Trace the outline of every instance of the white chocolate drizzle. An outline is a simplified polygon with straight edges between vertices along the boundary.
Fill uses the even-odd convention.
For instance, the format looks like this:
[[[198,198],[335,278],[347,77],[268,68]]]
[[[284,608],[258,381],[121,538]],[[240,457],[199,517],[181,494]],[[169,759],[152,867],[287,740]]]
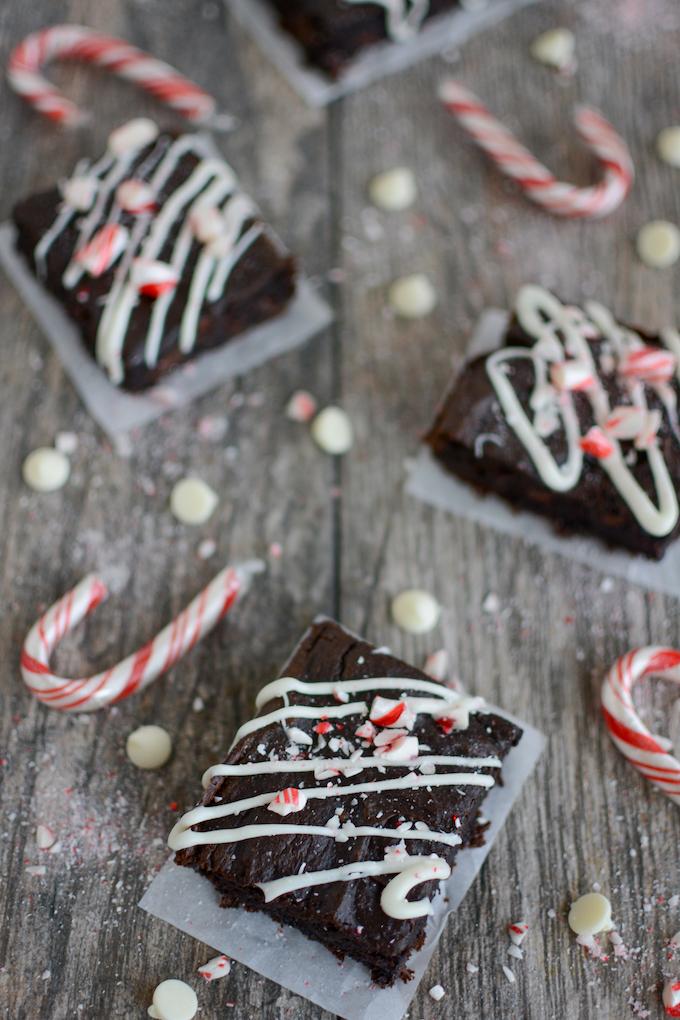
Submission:
[[[372,3],[385,9],[386,29],[388,37],[395,42],[404,42],[411,38],[418,33],[429,12],[430,0],[346,0],[350,3]]]
[[[550,384],[550,368],[577,363],[582,367],[582,374],[591,380],[581,389],[591,404],[595,424],[601,428],[612,414],[608,394],[603,384],[588,339],[600,335],[611,349],[614,367],[620,367],[627,354],[646,347],[638,333],[617,324],[609,310],[594,302],[588,302],[585,312],[565,305],[539,286],[527,285],[520,290],[516,303],[516,312],[522,328],[537,341],[533,347],[503,347],[487,357],[486,368],[507,421],[525,448],[545,485],[557,492],[570,491],[578,482],[584,469],[581,428],[571,392],[567,387],[559,391]],[[644,531],[658,537],[669,535],[679,520],[678,498],[663,455],[653,433],[641,448],[647,459],[656,493],[656,505],[632,472],[618,440],[609,434],[611,453],[598,459],[600,464]],[[649,382],[633,379],[626,385],[632,405],[646,411],[645,384],[652,388],[665,408],[673,431],[678,439],[676,396],[672,387],[664,382]],[[509,378],[507,363],[519,359],[530,360],[534,365],[535,383],[529,407],[536,413],[533,421],[523,406]],[[541,421],[545,421],[546,408],[557,424],[561,422],[567,446],[566,456],[560,464],[542,437]],[[668,330],[662,337],[663,343],[676,357],[675,369],[680,380],[680,336]]]
[[[297,788],[273,788],[244,799],[200,805],[186,813],[172,829],[167,843],[175,851],[195,846],[224,844],[287,835],[307,835],[342,843],[362,837],[401,841],[385,850],[385,860],[365,862],[258,883],[268,901],[287,892],[329,882],[346,881],[377,875],[395,874],[381,895],[381,908],[392,918],[420,917],[431,912],[430,900],[407,901],[408,892],[422,882],[448,877],[451,867],[437,855],[412,857],[405,851],[406,841],[417,840],[457,847],[462,841],[459,833],[432,830],[422,821],[403,820],[397,828],[354,824],[350,818],[341,824],[339,815],[350,811],[357,798],[408,790],[474,786],[488,789],[494,785],[493,775],[477,770],[501,768],[499,757],[423,754],[414,735],[404,745],[416,753],[382,757],[378,739],[373,754],[363,753],[370,741],[364,741],[355,749],[345,740],[347,757],[329,757],[295,754],[293,760],[281,760],[274,756],[258,761],[213,765],[203,776],[204,788],[219,779],[271,775],[300,776]],[[352,716],[367,717],[370,707],[367,701],[348,701],[349,695],[383,691],[401,692],[399,698],[407,707],[408,725],[412,728],[421,714],[449,722],[455,712],[467,727],[470,713],[480,710],[483,703],[429,680],[388,677],[310,683],[286,676],[266,685],[256,697],[257,710],[280,698],[284,704],[242,725],[232,745],[264,728],[281,723],[286,736],[297,733],[299,745],[308,733],[285,723],[306,720],[343,720]],[[295,813],[302,821],[264,822],[200,831],[194,827],[264,808],[276,811],[282,801],[295,803]],[[305,810],[310,801],[343,801],[350,798],[350,808],[338,807],[325,825],[305,824]],[[393,775],[348,784],[344,780],[368,770],[380,773],[389,772]],[[309,699],[334,698],[333,703],[291,704],[289,695],[294,693]],[[380,734],[393,734],[397,744],[407,730],[380,728]],[[309,774],[318,785],[304,785]],[[258,745],[258,754],[264,754],[268,745]]]
[[[133,148],[117,154],[109,150],[95,165],[78,164],[77,175],[97,182],[96,198],[91,209],[80,221],[74,253],[62,276],[65,289],[76,288],[86,270],[75,257],[102,226],[118,222],[123,212],[116,200],[116,188],[132,175],[148,184],[151,195],[160,196],[184,155],[192,154],[199,160],[189,176],[166,197],[160,209],[139,212],[132,223],[128,248],[117,266],[98,327],[96,342],[96,357],[116,385],[125,378],[122,353],[130,317],[141,298],[131,270],[136,259],[156,261],[163,255],[180,279],[196,245],[201,245],[192,273],[178,331],[178,349],[186,355],[194,348],[203,304],[222,300],[232,271],[266,228],[258,221],[246,229],[248,222],[259,217],[255,204],[239,190],[236,176],[226,162],[214,156],[205,139],[196,135],[183,135],[175,140],[161,134],[140,163],[138,150]],[[144,362],[150,368],[156,366],[169,310],[178,298],[178,287],[155,298],[144,344]],[[37,272],[44,276],[47,254],[54,243],[79,212],[64,202],[54,222],[33,251]],[[191,213],[200,206],[214,206],[221,214],[219,235],[212,243],[200,244],[190,223]],[[171,242],[172,246],[167,257],[164,251]]]

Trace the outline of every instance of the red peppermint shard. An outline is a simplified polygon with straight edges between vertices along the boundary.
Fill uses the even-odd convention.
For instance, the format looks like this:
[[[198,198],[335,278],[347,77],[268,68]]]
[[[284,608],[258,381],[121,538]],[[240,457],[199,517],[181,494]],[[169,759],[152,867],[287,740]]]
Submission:
[[[646,423],[646,413],[644,408],[633,406],[622,405],[613,408],[610,415],[604,423],[604,431],[612,438],[627,440],[635,439],[642,431]]]
[[[586,362],[575,360],[565,361],[551,366],[550,375],[553,384],[559,391],[582,391],[592,387],[595,382],[590,366]]]
[[[90,276],[97,278],[107,271],[117,260],[126,248],[129,240],[128,230],[120,224],[107,224],[95,233],[89,242],[75,254],[75,259],[87,272]]]
[[[132,279],[140,294],[154,299],[175,289],[179,281],[179,277],[175,269],[167,263],[141,259],[133,259]]]
[[[658,384],[670,381],[676,369],[676,359],[673,353],[667,350],[647,345],[629,352],[623,359],[619,367],[619,373],[626,378],[633,378],[653,384]]]
[[[303,791],[297,788],[290,787],[283,790],[276,795],[268,805],[268,809],[282,816],[286,816],[291,813],[301,811],[305,807],[307,800],[306,796]]]
[[[605,459],[611,456],[614,452],[615,448],[612,442],[600,428],[593,426],[579,441],[579,445],[584,452],[598,459]]]
[[[377,696],[373,700],[369,716],[370,721],[378,726],[385,727],[392,727],[400,720],[407,709],[407,704],[403,701],[396,701]]]
[[[313,731],[319,735],[323,735],[329,732],[333,729],[333,725],[327,721],[321,721],[313,727]]]

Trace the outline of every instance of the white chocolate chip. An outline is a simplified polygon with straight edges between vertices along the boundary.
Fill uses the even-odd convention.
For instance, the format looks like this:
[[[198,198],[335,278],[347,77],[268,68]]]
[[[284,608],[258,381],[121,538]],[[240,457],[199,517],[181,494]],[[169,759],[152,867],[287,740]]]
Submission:
[[[218,498],[215,492],[202,480],[195,478],[185,478],[176,483],[171,493],[170,508],[174,516],[182,523],[190,525],[200,525],[205,523],[212,515],[218,503]]]
[[[409,589],[403,591],[394,598],[392,604],[392,614],[394,621],[401,629],[413,634],[423,634],[433,629],[439,620],[441,608],[435,598],[425,590]]]
[[[437,984],[429,989],[429,994],[431,998],[435,1001],[440,1001],[446,994],[444,989],[441,984]]]
[[[163,766],[168,760],[172,752],[172,741],[167,731],[156,725],[144,725],[130,733],[126,742],[126,752],[128,757],[135,766],[142,769],[157,769]]]
[[[662,130],[657,137],[657,152],[661,159],[668,164],[674,167],[680,168],[680,126],[672,126]]]
[[[563,71],[575,67],[575,39],[573,33],[565,28],[556,28],[547,31],[538,36],[531,45],[531,55],[538,61],[550,67]]]
[[[191,987],[184,982],[176,979],[169,979],[158,985],[153,994],[153,1004],[148,1010],[148,1015],[156,1020],[192,1020],[198,1009],[198,1002],[196,994]]]
[[[389,301],[395,312],[402,318],[415,319],[427,316],[435,307],[437,303],[437,295],[429,279],[424,274],[414,274],[396,280],[389,289]]]
[[[341,455],[347,453],[353,445],[353,431],[351,422],[345,411],[338,407],[331,405],[320,412],[315,419],[311,427],[311,435],[319,447],[326,452],[333,455]]]
[[[152,119],[140,117],[130,120],[109,134],[108,149],[113,155],[118,156],[140,150],[151,143],[157,138],[159,131],[158,125]]]
[[[417,187],[414,175],[408,167],[397,167],[374,176],[369,187],[369,194],[372,202],[378,207],[386,211],[403,211],[412,206],[417,196]]]
[[[608,931],[612,929],[611,904],[609,900],[600,893],[593,892],[584,895],[577,899],[571,906],[568,917],[568,923],[571,929],[579,936],[591,937],[603,931]]]
[[[56,837],[53,831],[47,826],[43,824],[38,824],[36,828],[36,844],[39,850],[48,850],[56,843]]]
[[[51,448],[43,447],[32,451],[24,461],[22,469],[23,478],[26,484],[35,491],[44,493],[56,491],[64,486],[70,474],[70,465],[66,456],[59,451]]]
[[[674,223],[657,219],[646,224],[640,229],[637,238],[637,249],[640,259],[651,268],[667,268],[674,264],[680,256],[680,232]]]

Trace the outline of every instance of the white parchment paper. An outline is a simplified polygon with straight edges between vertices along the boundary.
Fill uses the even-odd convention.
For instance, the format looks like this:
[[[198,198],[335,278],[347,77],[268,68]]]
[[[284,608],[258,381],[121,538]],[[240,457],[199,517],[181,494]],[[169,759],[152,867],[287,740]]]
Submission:
[[[409,493],[430,504],[545,548],[610,575],[620,577],[649,589],[680,597],[680,541],[674,542],[660,563],[622,550],[611,550],[597,539],[579,536],[562,536],[554,531],[549,521],[529,512],[513,510],[506,502],[492,495],[481,495],[465,483],[447,472],[435,459],[428,448],[422,447],[408,478],[406,488]],[[508,313],[494,309],[483,313],[467,350],[467,360],[486,354],[499,347],[508,322]]]
[[[295,40],[279,27],[274,9],[264,0],[224,0],[228,8],[247,29],[262,49],[309,105],[319,107],[358,90],[385,76],[402,70],[428,57],[459,46],[472,36],[523,7],[539,0],[468,0],[467,8],[440,15],[425,24],[423,28],[413,39],[398,44],[386,42],[369,47],[356,57],[337,81],[331,80],[320,71],[305,64],[303,55]]]
[[[545,738],[536,729],[489,705],[488,710],[512,720],[524,730],[519,746],[511,750],[503,765],[503,786],[494,786],[484,800],[483,811],[490,824],[484,846],[460,851],[450,878],[443,887],[448,903],[441,894],[433,902],[434,914],[429,923],[426,944],[408,960],[415,976],[409,983],[400,982],[388,989],[379,989],[372,984],[367,969],[357,962],[347,959],[342,964],[324,947],[291,928],[279,925],[263,915],[218,907],[218,895],[209,881],[193,871],[168,861],[151,885],[139,905],[145,910],[320,1006],[348,1020],[399,1020],[407,1010],[427,967],[445,924],[457,922],[449,916],[455,912],[475,879],[524,784],[533,770],[544,748]]]
[[[0,224],[0,263],[28,306],[36,321],[55,350],[89,412],[115,444],[123,444],[129,431],[143,426],[171,410],[185,405],[228,380],[300,345],[327,326],[332,320],[331,310],[304,277],[299,280],[296,294],[283,314],[230,340],[222,347],[199,356],[193,361],[164,376],[157,386],[140,394],[127,393],[110,383],[104,371],[85,349],[77,328],[59,303],[34,276],[25,261],[15,250],[13,224]]]

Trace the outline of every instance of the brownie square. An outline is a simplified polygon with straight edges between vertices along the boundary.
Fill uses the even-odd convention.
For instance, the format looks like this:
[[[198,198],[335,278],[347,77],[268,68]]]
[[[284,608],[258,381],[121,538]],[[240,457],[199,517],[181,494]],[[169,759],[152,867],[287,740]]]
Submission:
[[[405,906],[394,908],[391,882],[402,868],[426,865],[445,877],[460,848],[483,841],[483,827],[477,815],[490,786],[499,778],[502,759],[520,739],[522,731],[510,721],[484,711],[481,700],[463,697],[382,649],[378,649],[327,619],[309,628],[280,675],[303,682],[269,686],[259,695],[257,716],[240,729],[223,765],[208,771],[206,791],[198,807],[178,822],[168,840],[178,864],[192,868],[209,878],[221,895],[221,906],[260,911],[318,941],[342,959],[346,955],[364,963],[380,986],[411,977],[406,960],[423,944],[430,900],[438,893],[438,880],[420,877],[406,897],[406,910],[424,897],[416,917],[396,916]],[[296,889],[270,888],[267,900],[261,885],[290,879]],[[368,681],[355,688],[347,681]],[[217,832],[229,842],[211,838]]]
[[[130,122],[112,134],[107,151],[97,162],[81,161],[68,182],[19,202],[12,213],[17,230],[17,246],[43,284],[56,296],[78,327],[84,343],[115,384],[132,391],[146,390],[172,369],[283,312],[295,291],[295,262],[262,221],[254,204],[242,191],[233,171],[209,146],[204,136],[161,132],[150,121]]]
[[[499,351],[469,361],[443,399],[425,439],[438,461],[450,472],[482,491],[498,494],[514,506],[548,517],[559,531],[594,535],[608,544],[659,560],[680,532],[677,497],[680,486],[680,432],[678,425],[680,338],[673,330],[655,334],[619,324],[605,307],[590,301],[583,309],[565,305],[540,287],[522,287]]]
[[[281,27],[295,39],[303,51],[307,62],[321,70],[332,79],[337,79],[346,67],[361,51],[388,39],[395,42],[405,41],[415,35],[426,21],[439,14],[459,6],[459,0],[406,0],[391,13],[381,1],[356,3],[346,0],[268,0],[277,12]]]

